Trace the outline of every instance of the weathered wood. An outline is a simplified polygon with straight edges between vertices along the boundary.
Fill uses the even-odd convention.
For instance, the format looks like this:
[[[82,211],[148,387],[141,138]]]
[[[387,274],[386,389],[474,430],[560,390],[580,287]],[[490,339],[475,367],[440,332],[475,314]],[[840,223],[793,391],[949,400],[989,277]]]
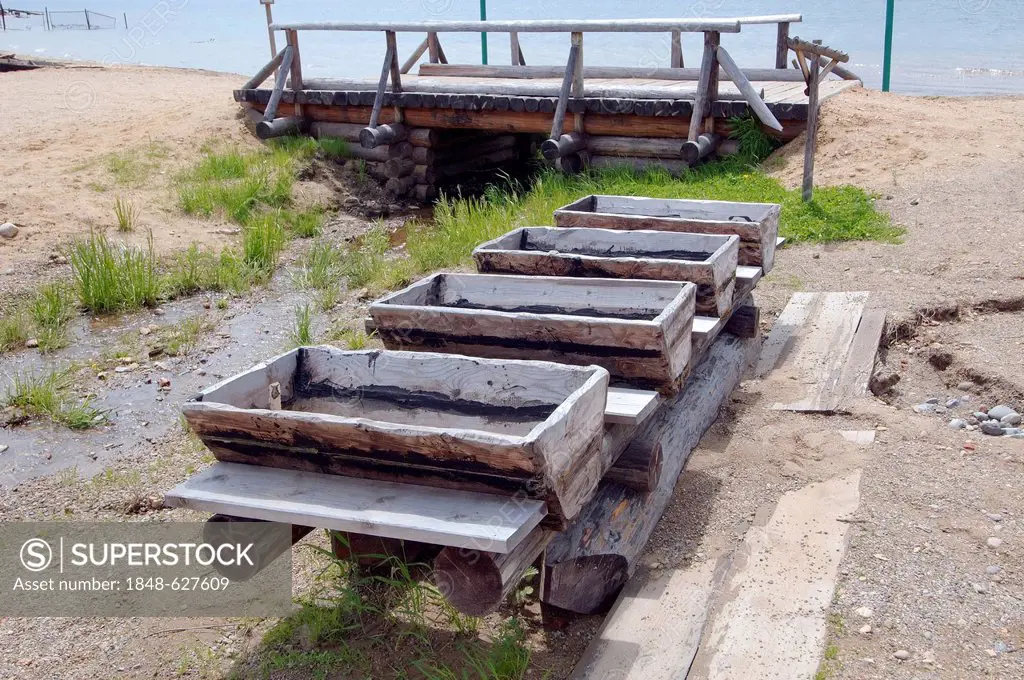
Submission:
[[[377,163],[383,164],[390,160],[389,150],[389,146],[382,146],[372,149],[365,149],[360,145],[354,144],[349,146],[348,151],[349,155],[354,158]]]
[[[662,467],[662,457],[660,444],[651,448],[627,449],[616,461],[605,476],[603,480],[620,484],[628,489],[643,493],[647,493],[655,490],[660,479]]]
[[[401,177],[389,177],[386,182],[384,188],[386,193],[390,198],[395,199],[405,197],[412,190],[415,185],[415,179],[408,175]],[[385,168],[385,175],[389,174],[387,168]]]
[[[418,185],[431,185],[435,184],[437,177],[433,167],[426,165],[414,165],[411,175]]]
[[[525,62],[519,40],[518,33],[513,31],[509,33],[510,45],[510,63],[513,65],[525,65]]]
[[[556,139],[552,138],[543,141],[541,147],[542,155],[549,160],[554,160],[582,150],[587,147],[587,140],[584,134],[572,132],[566,134],[562,134]]]
[[[262,121],[258,122],[256,128],[257,137],[261,139],[267,139],[290,135],[298,134],[301,130],[303,119],[293,116],[275,118],[272,122]]]
[[[719,68],[717,57],[717,51],[720,41],[720,34],[713,32],[709,32],[704,34],[704,47],[697,92],[695,96],[690,120],[690,124],[687,138],[692,141],[696,140],[702,129],[702,121],[705,115],[710,109],[710,105],[717,97],[717,72]]]
[[[428,148],[436,146],[438,142],[439,133],[435,130],[430,128],[414,128],[409,131],[408,142],[416,147],[424,147]]]
[[[726,334],[714,343],[689,378],[686,388],[644,423],[624,456],[661,448],[662,468],[657,488],[649,493],[638,492],[613,482],[603,482],[594,497],[567,529],[557,534],[546,551],[542,601],[569,611],[586,614],[600,612],[607,608],[633,568],[670,499],[678,478],[692,450],[696,447],[705,431],[715,420],[720,407],[758,353],[760,338],[743,339]]]
[[[587,150],[596,155],[642,157],[676,159],[680,158],[680,140],[676,138],[644,138],[617,136],[592,136],[587,143]]]
[[[680,154],[684,162],[691,166],[695,164],[700,160],[709,156],[717,150],[720,145],[722,140],[721,136],[715,133],[706,133],[698,136],[696,140],[684,142],[680,149]]]
[[[806,202],[810,202],[813,197],[813,180],[819,105],[818,99],[819,87],[818,75],[819,71],[819,62],[816,58],[811,61],[808,78],[808,115],[804,154],[804,161],[802,185],[802,199]]]
[[[789,48],[788,43],[790,27],[790,22],[779,22],[777,29],[776,60],[776,69],[787,69],[787,60]]]
[[[723,47],[717,46],[717,57],[722,67],[729,75],[744,97],[753,112],[760,121],[767,126],[777,131],[783,130],[781,124],[767,106],[758,92],[744,75],[738,65]]]
[[[681,39],[681,33],[677,31],[673,31],[671,34],[671,45],[670,66],[673,68],[684,68],[684,63]]]
[[[330,531],[331,549],[337,559],[355,561],[361,568],[372,572],[379,567],[383,570],[382,576],[388,578],[392,576],[391,570],[394,566],[393,559],[399,559],[410,568],[418,564],[429,564],[444,547],[418,541],[395,539],[352,532]]]
[[[794,37],[787,40],[788,47],[798,52],[831,58],[841,63],[845,63],[849,61],[849,56],[845,53],[820,44],[820,41],[810,42],[802,40],[798,37]]]
[[[269,124],[275,119],[283,94],[287,78],[293,62],[295,53],[292,45],[286,45],[282,52],[281,66],[276,77],[274,86],[264,112],[263,121]]]
[[[279,52],[248,81],[242,85],[241,89],[245,90],[258,88],[278,67],[282,65],[287,48]],[[289,63],[289,67],[282,70],[286,71],[291,67]]]
[[[838,64],[835,60],[831,60],[832,68],[832,72],[844,80],[863,81],[860,77],[848,69],[838,65]],[[819,64],[824,66],[827,60],[829,61],[827,57],[819,57]]]
[[[408,59],[402,64],[400,71],[403,74],[407,74],[427,50],[429,41],[428,37],[424,39],[410,55]]]
[[[369,128],[375,128],[379,125],[379,120],[383,105],[389,77],[392,75],[392,65],[395,60],[397,46],[395,40],[394,32],[387,33],[387,46],[381,72],[376,89],[376,93],[368,125]]]
[[[515,79],[560,78],[564,73],[564,67],[538,65],[517,67],[504,65],[450,64],[422,64],[418,71],[419,76],[430,77],[492,78]],[[583,78],[616,79],[634,78],[647,80],[694,81],[699,79],[701,68],[662,68],[603,66],[583,66]],[[799,82],[804,80],[799,74],[784,67],[780,69],[749,68],[741,70],[747,79],[753,81]],[[719,75],[721,80],[730,81],[729,75],[720,69]]]
[[[651,415],[661,402],[661,397],[657,392],[619,387],[609,387],[605,411],[605,424],[637,425]]]
[[[400,123],[394,123],[392,124],[382,124],[375,127],[369,127],[363,128],[360,132],[359,139],[360,143],[363,148],[370,149],[383,145],[396,143],[405,140],[408,135],[408,128],[404,125]]]
[[[731,315],[726,323],[724,330],[728,332],[743,338],[749,338],[760,334],[760,308],[756,306],[748,304],[744,304],[734,308]]]
[[[429,63],[440,63],[440,49],[439,40],[436,31],[428,31],[427,35],[428,49],[428,53]]]
[[[541,362],[496,361],[451,355],[397,352],[346,352],[328,347],[308,347],[290,352],[206,390],[182,406],[186,419],[219,460],[455,488],[486,490],[511,496],[521,492],[544,500],[556,521],[571,517],[594,488],[599,455],[608,373],[595,367],[577,368]],[[266,409],[269,378],[280,381],[286,410],[274,411]]]
[[[383,170],[385,175],[389,178],[400,178],[412,174],[415,164],[410,158],[393,158],[385,162]]]
[[[405,141],[402,141],[387,145],[387,151],[389,159],[401,159],[410,158],[415,147]]]
[[[696,285],[679,282],[465,274],[437,274],[369,305],[377,333],[386,347],[425,351],[444,351],[498,359],[528,356],[567,363],[605,366],[614,376],[654,389],[673,392],[688,368]]]
[[[561,137],[570,92],[575,96],[583,96],[576,93],[577,83],[577,78],[581,77],[578,72],[579,63],[582,57],[582,33],[573,33],[566,66],[558,96],[558,101],[549,137],[557,146],[557,140]]]
[[[740,237],[733,235],[702,235],[674,232],[640,231],[630,232],[606,229],[529,227],[518,229],[479,246],[472,252],[479,272],[486,273],[686,281],[696,284],[696,313],[724,317],[732,308]]]
[[[417,184],[413,189],[413,197],[418,201],[422,203],[428,203],[437,199],[438,195],[438,188],[432,184]]]
[[[280,383],[276,382],[272,382],[268,387],[268,409],[273,410],[280,410],[282,406],[281,391]]]
[[[333,123],[317,121],[310,122],[310,132],[314,137],[321,138],[326,138],[331,137],[344,139],[349,142],[360,142],[360,132],[365,128],[361,125],[352,123]]]
[[[297,31],[292,30],[286,30],[286,37],[287,45],[291,47],[293,55],[291,60],[290,71],[290,86],[293,91],[298,91],[304,88]],[[300,118],[304,117],[303,116],[302,104],[294,103],[294,115]],[[282,67],[281,71],[288,70]]]
[[[774,261],[780,205],[716,201],[702,201],[597,195],[584,197],[555,211],[554,216],[556,227],[588,227],[630,230],[659,230],[719,234],[737,234],[740,238],[739,265],[760,266],[765,274],[771,270]]]
[[[871,309],[863,312],[852,342],[847,360],[842,368],[838,384],[835,391],[837,396],[836,401],[838,410],[850,410],[854,401],[867,396],[869,382],[874,370],[875,361],[886,322],[885,310]]]
[[[254,543],[248,554],[251,564],[247,563],[225,565],[216,560],[213,565],[218,573],[235,581],[245,582],[263,570],[313,530],[312,526],[288,525],[289,531],[282,531],[283,527],[259,520],[220,514],[215,514],[205,521],[203,529],[203,541],[216,547],[226,543]]]
[[[740,30],[740,21],[733,19],[669,19],[512,20],[470,21],[415,21],[393,22],[306,22],[273,24],[273,30],[344,31],[441,32],[498,33],[563,32],[654,32],[661,33],[674,31],[689,32],[713,31],[737,34]]]
[[[511,551],[506,553],[489,552],[484,549],[446,548],[440,552],[434,562],[431,578],[438,589],[451,605],[464,614],[475,616],[482,616],[495,610],[521,581],[524,573],[539,557],[553,537],[555,533],[539,526]]]
[[[427,486],[361,479],[320,473],[218,462],[167,492],[164,501],[167,506],[301,526],[308,526],[443,545],[472,548],[482,544],[497,552],[507,552],[520,543],[544,518],[545,507],[542,501],[522,498],[512,500],[498,495],[432,488]]]

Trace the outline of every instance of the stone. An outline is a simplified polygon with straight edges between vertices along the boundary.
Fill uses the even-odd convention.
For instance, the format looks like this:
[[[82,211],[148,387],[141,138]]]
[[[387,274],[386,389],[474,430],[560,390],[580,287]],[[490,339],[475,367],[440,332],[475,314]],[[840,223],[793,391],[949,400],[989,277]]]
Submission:
[[[964,392],[973,390],[975,386],[973,382],[967,381],[963,381],[958,383],[956,387],[958,391]]]
[[[960,402],[960,400],[956,398],[952,398],[945,403],[945,408],[954,408],[958,406]]]
[[[150,335],[152,331],[151,330],[148,326],[144,326],[139,329],[139,331],[140,335],[145,336],[146,336]]]
[[[894,652],[893,656],[897,659],[903,661],[908,660],[911,656],[908,650],[901,649]]]
[[[962,419],[954,418],[949,422],[948,426],[952,429],[957,429],[955,430],[963,429],[967,426],[967,422]]]
[[[1022,418],[1020,414],[1016,413],[1011,413],[1000,418],[1000,423],[1004,426],[1015,427],[1021,424]]]
[[[1000,420],[1006,416],[1017,413],[1014,409],[1006,405],[998,405],[988,410],[988,415],[991,419]]]
[[[986,568],[986,574],[990,575],[990,576],[999,574],[1003,569],[999,566],[995,565],[991,565]]]
[[[5,444],[0,444],[0,454],[5,453],[8,449],[9,451],[9,446]]]
[[[39,347],[39,340],[35,338],[31,338],[25,341],[25,348],[35,348]]]
[[[921,414],[927,414],[934,413],[936,409],[936,405],[929,403],[923,403],[914,406],[913,409],[916,413]]]
[[[986,513],[985,516],[990,520],[994,522],[1002,522],[1002,515],[997,513]]]
[[[997,422],[991,421],[986,421],[981,424],[980,429],[984,434],[992,436],[1002,436],[1003,432],[1002,427]]]
[[[12,223],[8,222],[0,225],[0,237],[11,239],[15,238],[19,232],[19,228]]]
[[[934,408],[935,413],[938,414],[945,414],[948,410],[947,408],[941,405],[936,405]]]
[[[854,610],[855,614],[862,618],[869,618],[873,615],[873,611],[870,607],[863,606]]]
[[[1007,435],[1008,437],[1016,439],[1024,439],[1024,432],[1020,432],[1015,434]]]
[[[1021,428],[1011,427],[1002,428],[1004,436],[1011,436],[1015,435],[1020,434],[1024,432]]]
[[[939,399],[936,397],[926,399],[924,403],[928,404],[932,404],[935,405],[939,403]]]
[[[868,635],[872,633],[872,627],[869,625],[864,625],[859,629],[859,633],[863,635]]]
[[[987,413],[981,411],[977,411],[972,414],[974,418],[981,422],[985,421],[990,419]]]
[[[971,426],[975,426],[979,425],[979,419],[972,415],[965,418],[967,425]]]
[[[986,594],[987,590],[983,584],[977,583],[972,583],[972,587],[976,593],[981,594]]]
[[[1002,544],[1002,539],[995,537],[991,537],[987,539],[986,543],[989,548],[996,549],[1000,548]]]
[[[165,377],[159,377],[158,380],[158,387],[165,389],[169,389],[171,385],[170,379]]]

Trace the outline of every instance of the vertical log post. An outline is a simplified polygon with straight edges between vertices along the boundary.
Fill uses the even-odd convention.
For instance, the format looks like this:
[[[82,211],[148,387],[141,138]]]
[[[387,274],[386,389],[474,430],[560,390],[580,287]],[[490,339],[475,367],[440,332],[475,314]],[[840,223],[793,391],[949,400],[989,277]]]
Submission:
[[[293,91],[297,93],[303,89],[303,81],[297,31],[290,29],[286,31],[287,44],[292,47],[291,74],[291,87]],[[295,117],[301,118],[303,114],[302,107],[297,98],[294,104]]]
[[[273,22],[271,6],[274,0],[261,0],[261,2],[265,8],[266,19],[271,55],[272,57],[277,54],[276,44],[276,40],[273,29],[271,27]]]
[[[511,60],[511,65],[516,66],[525,65],[525,60],[523,56],[521,46],[519,41],[518,32],[510,32],[509,36],[510,40]]]
[[[805,202],[811,202],[813,194],[813,176],[817,126],[818,120],[819,60],[815,58],[811,60],[808,87],[808,112],[804,159],[804,167],[802,191],[802,197]]]
[[[673,31],[671,34],[671,53],[670,66],[673,68],[683,68],[684,64],[681,40],[681,31]]]
[[[428,32],[427,36],[428,50],[428,56],[430,63],[439,63],[439,44],[436,32]]]
[[[385,96],[389,77],[393,77],[397,69],[394,66],[395,62],[396,44],[395,33],[387,30],[386,35],[387,47],[382,67],[377,90],[368,126],[371,130],[377,127]]]
[[[776,53],[776,69],[787,69],[788,43],[790,26],[789,22],[779,22],[778,27]]]
[[[584,97],[583,60],[583,32],[573,32],[571,35],[571,44],[576,50],[576,58],[573,71],[572,84],[572,97],[577,98]]]
[[[720,43],[720,33],[713,31],[704,32],[704,48],[696,95],[694,100],[688,135],[688,141],[696,141],[701,131],[705,111],[710,115],[714,102],[717,98],[718,90],[718,74],[719,66],[717,56],[717,49]]]
[[[562,134],[564,119],[566,114],[568,101],[571,92],[573,96],[581,96],[576,94],[577,87],[582,91],[582,71],[580,67],[582,46],[582,33],[572,33],[570,50],[555,112],[549,139],[557,145],[558,141]]]

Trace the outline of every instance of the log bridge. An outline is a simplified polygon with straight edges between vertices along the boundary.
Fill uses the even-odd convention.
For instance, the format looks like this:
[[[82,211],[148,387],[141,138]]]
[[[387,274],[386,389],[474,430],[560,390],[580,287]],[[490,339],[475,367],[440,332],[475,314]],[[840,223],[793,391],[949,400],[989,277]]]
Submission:
[[[344,138],[351,143],[351,156],[367,163],[369,173],[383,182],[390,197],[430,201],[445,187],[472,173],[498,168],[528,158],[539,148],[545,159],[567,172],[614,165],[659,166],[676,173],[713,154],[735,151],[728,139],[728,118],[752,113],[771,133],[788,142],[806,129],[810,108],[860,81],[858,77],[834,61],[824,69],[813,68],[816,87],[810,88],[808,59],[827,59],[790,39],[790,25],[803,20],[799,14],[709,19],[671,19],[273,23],[270,30],[284,32],[285,46],[233,95],[257,123],[257,134],[263,138],[299,133]],[[299,34],[306,31],[378,32],[384,35],[385,52],[378,80],[303,77]],[[584,63],[584,36],[588,33],[669,34],[671,49],[667,66],[591,66]],[[509,34],[509,65],[449,64],[441,43],[442,34],[470,32]],[[724,35],[739,33],[743,27],[769,24],[778,27],[774,68],[741,69],[722,43]],[[565,64],[527,65],[521,37],[533,33],[566,33],[570,35]],[[701,56],[693,68],[684,66],[683,34],[702,35]],[[397,33],[426,34],[422,41],[403,61],[398,54]],[[799,57],[789,69],[790,49]],[[270,88],[262,86],[276,72]]]

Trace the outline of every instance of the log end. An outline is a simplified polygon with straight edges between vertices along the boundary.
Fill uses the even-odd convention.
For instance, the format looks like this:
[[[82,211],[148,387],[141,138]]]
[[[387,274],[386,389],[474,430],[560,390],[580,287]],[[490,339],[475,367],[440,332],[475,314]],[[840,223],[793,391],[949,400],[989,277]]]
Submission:
[[[629,568],[626,556],[615,554],[602,554],[575,558],[545,567],[543,601],[560,609],[579,614],[595,614],[607,612],[611,607],[617,595],[628,579]]]
[[[444,548],[435,560],[432,578],[435,585],[442,594],[456,609],[465,614],[475,616],[482,616],[495,610],[501,603],[503,596],[503,587],[501,575],[493,560],[487,558],[486,553],[478,553],[479,560],[467,559],[459,554],[466,549]]]
[[[262,120],[257,123],[256,128],[256,133],[258,138],[264,140],[292,134],[296,134],[300,132],[300,122],[298,118],[294,117],[284,117],[268,121]]]
[[[547,139],[542,142],[540,150],[545,159],[550,160],[554,160],[558,158],[560,154],[560,149],[558,140],[554,139]]]

